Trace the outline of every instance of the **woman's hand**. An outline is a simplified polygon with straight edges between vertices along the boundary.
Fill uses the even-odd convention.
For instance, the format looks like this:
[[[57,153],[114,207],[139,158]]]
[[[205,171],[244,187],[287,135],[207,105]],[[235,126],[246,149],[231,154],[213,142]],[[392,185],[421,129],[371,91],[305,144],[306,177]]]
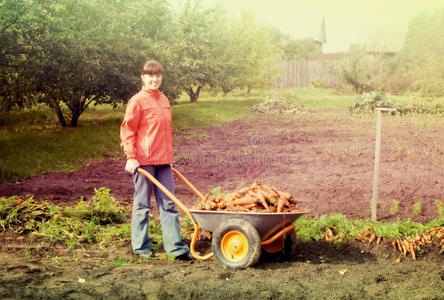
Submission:
[[[136,172],[137,168],[140,166],[139,162],[135,159],[128,159],[125,167],[125,171],[132,175]]]

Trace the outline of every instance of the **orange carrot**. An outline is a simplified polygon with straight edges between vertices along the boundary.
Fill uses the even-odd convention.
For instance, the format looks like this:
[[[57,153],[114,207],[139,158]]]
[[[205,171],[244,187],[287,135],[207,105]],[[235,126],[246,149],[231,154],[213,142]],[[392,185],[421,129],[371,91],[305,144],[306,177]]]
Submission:
[[[410,251],[413,259],[416,260],[416,255],[413,244],[414,243],[413,241],[409,243],[410,247]]]
[[[267,211],[269,211],[269,207],[267,203],[263,194],[259,192],[257,195],[259,199],[259,201],[264,207]],[[278,212],[280,212],[279,210],[278,208]]]

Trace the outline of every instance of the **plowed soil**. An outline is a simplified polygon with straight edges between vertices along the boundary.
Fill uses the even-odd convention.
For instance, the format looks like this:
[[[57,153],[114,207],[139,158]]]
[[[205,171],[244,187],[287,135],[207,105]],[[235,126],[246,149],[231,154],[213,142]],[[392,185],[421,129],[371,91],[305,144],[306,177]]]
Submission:
[[[270,299],[309,299],[313,298],[356,299],[384,298],[399,299],[444,299],[444,271],[442,254],[429,250],[415,262],[405,258],[396,264],[398,256],[389,245],[370,246],[358,243],[349,245],[340,251],[325,243],[298,243],[294,252],[288,257],[276,259],[264,258],[256,265],[245,270],[227,271],[214,260],[203,262],[185,262],[158,260],[136,263],[123,267],[115,267],[110,260],[119,257],[132,257],[128,246],[96,255],[92,252],[78,261],[72,260],[72,253],[59,251],[58,256],[63,258],[63,262],[52,260],[36,248],[31,259],[24,259],[24,248],[17,241],[2,238],[0,298],[51,298],[82,299],[94,298],[137,299]],[[301,208],[309,209],[309,216],[337,213],[341,213],[353,218],[369,218],[373,178],[375,138],[375,116],[351,116],[341,111],[325,111],[285,116],[257,116],[250,119],[231,122],[215,128],[182,130],[175,133],[176,166],[203,194],[220,185],[224,191],[232,191],[252,183],[255,179],[291,193]],[[388,221],[410,218],[415,221],[426,222],[439,216],[435,200],[444,200],[444,121],[442,117],[421,116],[383,117],[383,123],[377,216],[379,220]],[[130,204],[133,192],[132,180],[124,172],[125,159],[120,154],[100,162],[92,163],[77,171],[66,173],[53,173],[11,184],[0,185],[0,196],[30,195],[64,205],[72,205],[81,197],[91,197],[94,188],[107,186],[118,201]],[[176,196],[189,207],[196,203],[196,198],[181,182],[176,181]],[[415,203],[421,203],[421,209],[414,211]],[[398,208],[393,204],[399,200]]]

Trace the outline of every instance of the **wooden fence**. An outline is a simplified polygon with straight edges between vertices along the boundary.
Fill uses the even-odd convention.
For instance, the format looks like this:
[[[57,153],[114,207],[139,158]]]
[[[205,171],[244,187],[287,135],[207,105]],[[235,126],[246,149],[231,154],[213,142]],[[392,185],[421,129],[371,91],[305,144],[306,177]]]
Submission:
[[[313,81],[326,87],[334,88],[336,85],[337,79],[333,72],[335,61],[325,60],[311,60],[309,61],[287,61],[279,62],[278,65],[281,69],[281,73],[275,83],[276,86],[285,88],[308,87],[313,86]]]

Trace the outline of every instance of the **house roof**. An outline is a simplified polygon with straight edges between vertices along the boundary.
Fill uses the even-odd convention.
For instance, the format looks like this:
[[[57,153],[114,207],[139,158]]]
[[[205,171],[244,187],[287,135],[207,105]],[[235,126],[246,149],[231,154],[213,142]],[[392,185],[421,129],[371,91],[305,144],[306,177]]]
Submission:
[[[366,46],[366,50],[369,52],[386,53],[395,53],[400,51],[404,43],[407,31],[407,27],[406,23],[401,25],[390,25],[375,27],[370,30]]]

